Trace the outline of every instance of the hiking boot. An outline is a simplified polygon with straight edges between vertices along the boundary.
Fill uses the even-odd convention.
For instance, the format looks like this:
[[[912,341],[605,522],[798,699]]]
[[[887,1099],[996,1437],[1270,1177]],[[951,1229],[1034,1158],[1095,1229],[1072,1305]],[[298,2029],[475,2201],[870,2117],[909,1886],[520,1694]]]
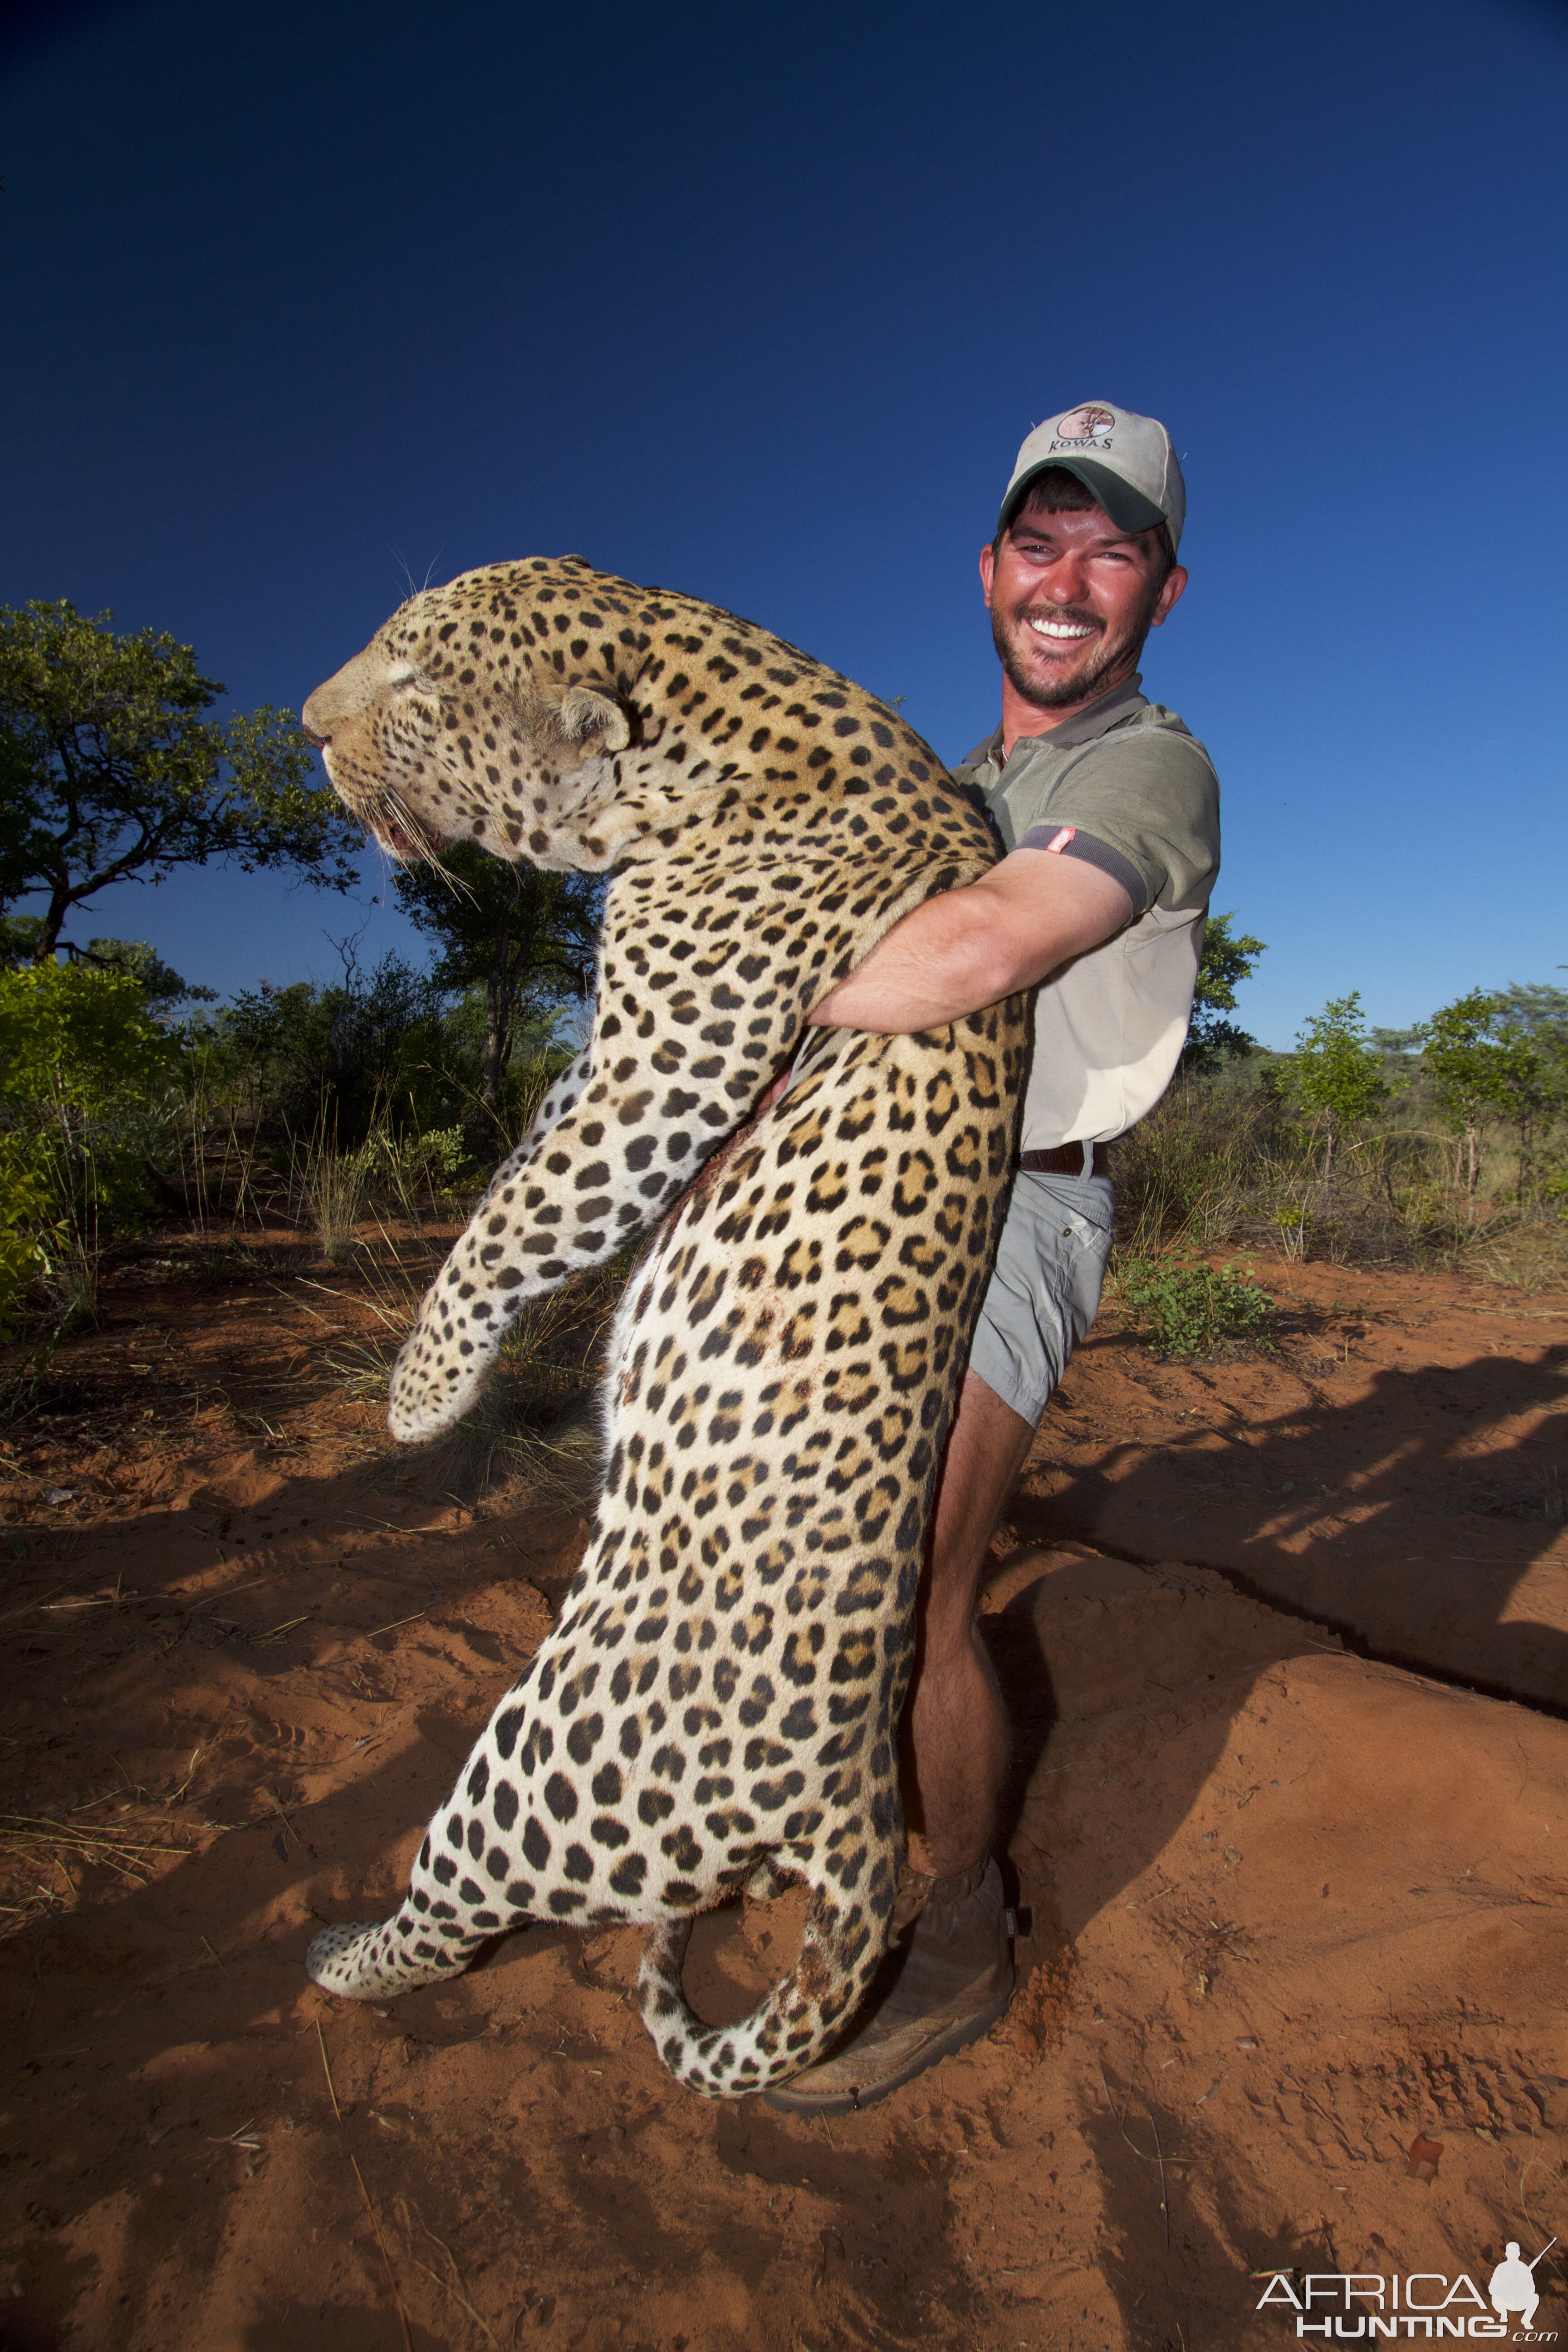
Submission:
[[[1017,1918],[1005,1904],[999,1865],[990,1858],[966,1873],[938,1880],[905,1869],[894,1909],[889,1952],[849,2033],[828,2057],[763,2095],[766,2105],[785,2113],[837,2115],[874,2105],[946,2056],[972,2043],[1004,2014],[1012,1998],[1016,1974],[1011,1948]]]

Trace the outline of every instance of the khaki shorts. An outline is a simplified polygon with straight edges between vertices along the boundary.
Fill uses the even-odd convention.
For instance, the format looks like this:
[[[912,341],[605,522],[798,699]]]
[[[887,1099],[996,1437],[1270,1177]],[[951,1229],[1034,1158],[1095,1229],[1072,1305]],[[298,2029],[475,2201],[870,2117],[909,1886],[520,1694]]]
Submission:
[[[1015,1182],[991,1282],[982,1307],[968,1366],[1013,1411],[1036,1427],[1076,1345],[1088,1333],[1098,1309],[1112,1235],[1112,1186],[1107,1177],[1069,1177],[1019,1171]]]

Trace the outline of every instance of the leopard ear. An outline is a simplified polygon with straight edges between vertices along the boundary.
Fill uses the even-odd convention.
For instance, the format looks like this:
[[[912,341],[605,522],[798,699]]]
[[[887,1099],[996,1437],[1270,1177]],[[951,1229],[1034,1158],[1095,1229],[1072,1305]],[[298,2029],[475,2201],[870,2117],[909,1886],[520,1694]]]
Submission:
[[[557,707],[557,723],[566,739],[586,750],[611,755],[626,748],[630,741],[630,728],[626,714],[615,698],[584,685],[568,688]]]

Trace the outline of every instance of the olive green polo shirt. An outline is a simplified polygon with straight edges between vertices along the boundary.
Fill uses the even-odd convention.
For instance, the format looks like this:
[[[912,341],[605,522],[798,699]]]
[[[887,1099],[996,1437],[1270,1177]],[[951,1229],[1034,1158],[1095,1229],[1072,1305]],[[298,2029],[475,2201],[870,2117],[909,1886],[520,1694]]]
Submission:
[[[1136,678],[1044,735],[1019,738],[1004,761],[1000,730],[969,754],[953,773],[982,793],[1008,850],[1028,847],[1082,859],[1110,874],[1128,892],[1133,914],[1121,931],[1050,974],[1036,992],[1033,1053],[1019,1149],[1047,1150],[1075,1140],[1108,1141],[1125,1132],[1161,1097],[1174,1071],[1187,1032],[1207,908],[1220,858],[1218,782],[1207,752],[1175,714],[1146,699]]]

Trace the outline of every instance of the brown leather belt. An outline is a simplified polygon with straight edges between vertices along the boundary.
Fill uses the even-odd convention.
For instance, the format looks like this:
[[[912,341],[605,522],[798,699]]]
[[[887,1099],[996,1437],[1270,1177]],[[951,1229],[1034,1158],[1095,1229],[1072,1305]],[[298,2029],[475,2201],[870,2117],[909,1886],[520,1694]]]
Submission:
[[[1025,1151],[1018,1156],[1018,1166],[1026,1171],[1079,1177],[1109,1175],[1110,1169],[1109,1148],[1101,1142],[1090,1147],[1087,1142],[1075,1141],[1051,1150]]]

